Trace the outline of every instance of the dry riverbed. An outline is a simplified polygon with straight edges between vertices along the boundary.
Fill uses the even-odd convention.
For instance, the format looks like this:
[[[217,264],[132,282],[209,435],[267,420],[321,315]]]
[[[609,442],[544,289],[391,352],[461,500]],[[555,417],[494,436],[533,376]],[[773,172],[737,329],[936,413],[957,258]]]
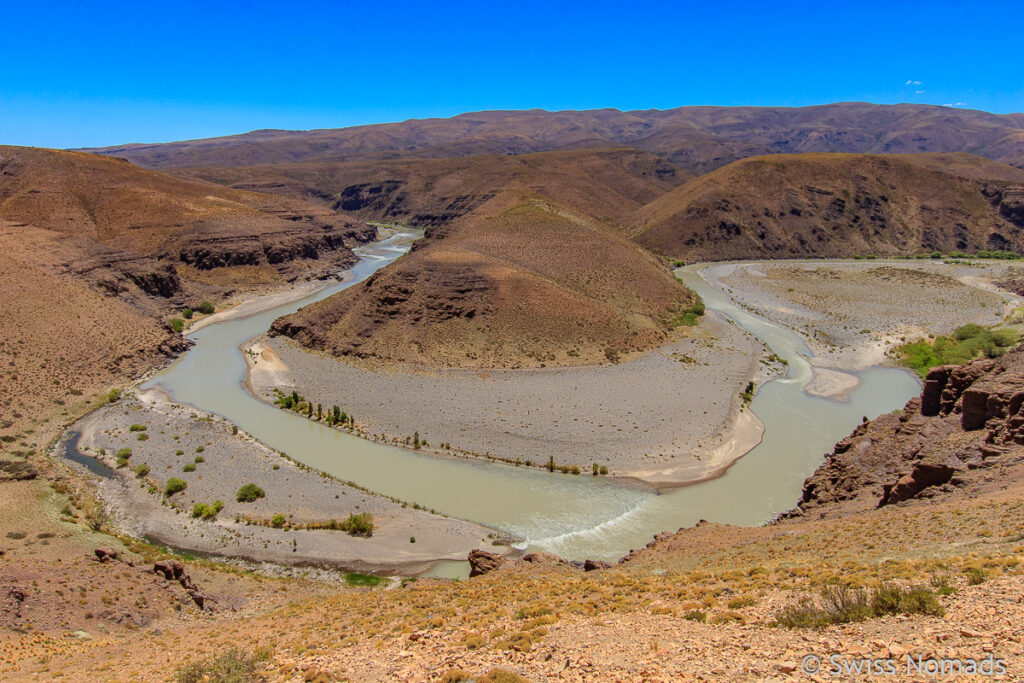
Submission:
[[[760,316],[790,328],[803,336],[813,353],[814,378],[806,388],[809,393],[843,400],[860,382],[853,373],[874,365],[889,364],[887,352],[900,343],[931,335],[948,334],[963,324],[997,325],[1023,299],[996,288],[992,282],[1021,272],[1020,266],[989,262],[969,264],[946,263],[940,260],[850,261],[816,261],[768,262],[711,265],[701,273],[709,282],[726,292],[734,301]]]
[[[759,442],[764,427],[745,407],[741,394],[752,379],[758,381],[781,368],[768,363],[765,346],[732,323],[710,312],[691,335],[632,361],[604,366],[501,371],[453,370],[393,372],[365,370],[307,350],[284,338],[258,338],[248,349],[250,391],[263,400],[274,401],[276,390],[297,392],[317,405],[336,406],[355,416],[361,435],[373,440],[404,446],[417,434],[428,443],[420,451],[434,454],[486,457],[543,465],[553,458],[556,465],[573,466],[588,474],[594,465],[607,467],[610,473],[660,484],[695,481],[715,475]]]
[[[321,565],[362,571],[416,573],[438,559],[464,559],[470,550],[479,546],[495,552],[492,530],[470,522],[433,515],[337,481],[298,464],[252,439],[223,419],[166,401],[159,392],[150,390],[99,409],[72,427],[81,434],[78,450],[114,469],[113,476],[100,478],[98,488],[118,527],[134,536],[181,549],[282,564]],[[290,526],[339,520],[360,512],[373,515],[373,537],[356,537],[339,530],[272,528],[264,524],[280,513]],[[213,521],[191,517],[195,503],[212,504],[219,499],[224,505]],[[251,483],[260,487],[266,495],[250,503],[235,500],[240,487]],[[162,491],[170,478],[183,479],[188,488],[166,497]],[[125,448],[132,449],[127,466],[116,468],[117,452]],[[144,463],[149,472],[141,477],[134,470]]]

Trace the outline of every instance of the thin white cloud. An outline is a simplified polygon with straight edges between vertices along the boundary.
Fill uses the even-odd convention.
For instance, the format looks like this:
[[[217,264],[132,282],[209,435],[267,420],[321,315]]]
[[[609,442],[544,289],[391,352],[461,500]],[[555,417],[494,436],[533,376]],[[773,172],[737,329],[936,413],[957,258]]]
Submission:
[[[922,89],[923,90],[914,90],[915,94],[922,94],[926,92],[926,91]]]
[[[905,85],[910,86],[910,85],[919,86],[923,83],[919,80],[915,80],[911,79],[906,81]]]

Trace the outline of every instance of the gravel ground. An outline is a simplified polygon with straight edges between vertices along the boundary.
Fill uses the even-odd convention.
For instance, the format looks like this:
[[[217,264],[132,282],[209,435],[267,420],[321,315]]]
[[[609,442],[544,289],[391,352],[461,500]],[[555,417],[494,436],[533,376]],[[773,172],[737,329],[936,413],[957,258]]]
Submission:
[[[258,338],[247,357],[256,359],[250,370],[250,387],[261,400],[273,400],[273,389],[295,390],[315,403],[338,406],[356,417],[362,431],[372,439],[402,442],[416,432],[429,443],[428,452],[497,457],[544,463],[552,456],[558,464],[576,465],[588,471],[594,463],[607,466],[612,473],[660,482],[678,472],[681,481],[702,479],[721,467],[722,445],[739,440],[744,444],[743,453],[759,441],[762,427],[756,420],[737,421],[741,407],[740,394],[748,382],[765,371],[763,345],[736,326],[710,313],[692,335],[630,362],[604,366],[505,371],[441,370],[430,373],[373,372],[304,350],[286,338]],[[735,434],[737,422],[744,427],[742,436]]]
[[[432,515],[346,485],[293,462],[242,433],[234,434],[230,422],[163,400],[153,391],[124,399],[87,416],[72,429],[82,433],[78,450],[114,468],[118,449],[131,448],[130,465],[101,480],[99,490],[118,524],[137,537],[148,537],[177,548],[262,561],[333,566],[366,571],[418,572],[437,559],[462,559],[476,546],[493,550],[488,535],[492,531],[474,523]],[[372,538],[353,537],[341,531],[313,530],[282,530],[244,522],[242,518],[267,519],[280,512],[292,523],[321,522],[363,512],[373,514],[375,528]],[[194,503],[212,504],[217,499],[225,504],[215,521],[195,520],[190,515]],[[236,491],[247,483],[255,483],[267,494],[252,503],[236,502]],[[166,499],[160,493],[169,478],[184,479],[188,488]],[[130,470],[144,462],[151,469],[145,478],[139,478]],[[132,424],[145,425],[145,431],[129,431]],[[185,472],[186,465],[194,465],[195,471]]]

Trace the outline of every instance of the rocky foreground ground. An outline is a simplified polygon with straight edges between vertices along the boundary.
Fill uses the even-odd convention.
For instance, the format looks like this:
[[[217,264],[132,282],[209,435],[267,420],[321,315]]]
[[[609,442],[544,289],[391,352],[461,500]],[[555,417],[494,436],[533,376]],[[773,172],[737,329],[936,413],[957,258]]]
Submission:
[[[18,483],[22,501],[6,504],[5,518],[19,519],[26,497],[42,496],[54,519],[7,536],[0,564],[6,595],[0,651],[0,674],[11,680],[158,680],[171,677],[189,661],[205,668],[235,647],[258,679],[295,681],[460,681],[503,670],[507,680],[817,680],[878,680],[867,673],[831,672],[877,660],[896,668],[889,680],[931,680],[912,667],[1000,666],[999,681],[1024,677],[1024,501],[1024,463],[1019,462],[1020,397],[1024,395],[1023,350],[1000,359],[933,371],[920,398],[912,400],[902,415],[882,416],[842,441],[816,477],[831,482],[830,467],[864,467],[855,456],[877,442],[893,453],[920,453],[916,439],[929,429],[963,443],[963,474],[957,480],[923,487],[897,501],[888,496],[917,477],[917,456],[890,461],[891,472],[869,479],[849,479],[839,496],[806,494],[803,509],[772,525],[750,528],[701,523],[692,528],[663,534],[614,565],[575,566],[543,554],[514,561],[476,562],[484,574],[463,582],[422,579],[375,588],[339,589],[292,579],[265,579],[201,562],[187,561],[181,569],[202,592],[202,609],[179,580],[168,579],[164,555],[145,544],[106,542],[119,556],[95,553],[96,536],[83,528],[88,505],[72,491],[53,490],[31,481]],[[787,610],[807,599],[822,607],[821,592],[838,580],[855,590],[917,589],[921,606],[858,620],[830,619],[813,626],[786,625]],[[990,463],[974,467],[968,450]],[[59,548],[59,572],[51,570]]]

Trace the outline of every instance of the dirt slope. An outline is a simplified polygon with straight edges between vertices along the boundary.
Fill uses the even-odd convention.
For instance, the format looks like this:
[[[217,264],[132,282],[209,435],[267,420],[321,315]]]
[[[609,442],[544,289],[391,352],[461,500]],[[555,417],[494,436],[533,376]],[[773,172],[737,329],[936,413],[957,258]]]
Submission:
[[[760,157],[742,160],[686,183],[639,210],[630,234],[641,244],[653,250],[689,261],[758,258],[882,256],[937,251],[1024,250],[1022,197],[1024,193],[1024,171],[968,155],[881,155],[803,154]]]
[[[287,279],[338,271],[356,259],[349,247],[371,238],[375,229],[317,205],[286,198],[228,189],[213,184],[185,181],[116,160],[89,154],[32,148],[0,147],[0,312],[6,322],[0,337],[6,371],[0,381],[0,438],[12,437],[6,449],[29,450],[39,437],[28,438],[28,427],[80,411],[99,395],[182,348],[182,341],[169,332],[164,320],[172,312],[206,298],[218,300],[233,291],[286,283]]]

